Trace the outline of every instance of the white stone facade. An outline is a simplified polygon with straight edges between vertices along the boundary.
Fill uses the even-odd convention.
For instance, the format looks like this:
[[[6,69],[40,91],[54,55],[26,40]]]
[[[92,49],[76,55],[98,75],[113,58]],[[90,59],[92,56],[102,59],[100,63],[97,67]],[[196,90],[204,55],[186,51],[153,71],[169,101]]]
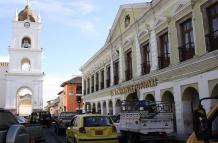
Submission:
[[[119,10],[112,26],[111,31],[103,47],[81,67],[83,82],[83,100],[85,104],[85,111],[95,111],[104,114],[119,114],[122,100],[128,100],[131,96],[140,100],[146,99],[149,100],[171,102],[174,106],[176,125],[175,132],[186,136],[192,132],[192,110],[196,109],[200,98],[212,96],[218,96],[218,49],[207,50],[212,47],[207,45],[208,40],[204,35],[210,34],[205,29],[206,21],[202,21],[206,14],[203,10],[218,3],[218,0],[201,0],[197,1],[193,0],[169,0],[165,1],[159,0],[154,0],[150,3],[132,4],[122,5]],[[188,54],[180,51],[184,46],[181,39],[182,35],[181,28],[186,21],[192,24],[193,39],[190,43],[194,44],[194,51],[192,57],[182,60],[182,54]],[[125,92],[125,94],[112,94],[114,90],[134,85],[140,82],[149,80],[155,78],[157,81],[157,86],[137,90],[133,95],[131,92]],[[169,66],[161,67],[160,52],[160,38],[163,34],[161,33],[167,33],[168,41]],[[147,43],[149,44],[149,55],[148,59],[150,68],[148,73],[142,74],[143,61],[142,52],[142,46]],[[126,70],[129,63],[126,59],[126,52],[131,51],[132,78],[126,80]],[[113,63],[118,60],[119,62],[119,82],[115,85],[115,66]],[[130,15],[131,21],[129,26],[124,27],[125,15]],[[208,102],[203,104],[208,112],[214,104],[218,102]],[[107,86],[107,67],[110,66],[110,86]],[[96,82],[97,73],[99,73],[99,82]],[[94,75],[94,81],[92,84],[92,78]],[[97,85],[99,90],[95,89]],[[102,70],[104,74],[101,74]]]
[[[43,78],[44,74],[42,71],[42,49],[40,46],[40,38],[41,24],[38,20],[34,21],[28,19],[22,20],[17,19],[22,13],[18,14],[13,22],[13,26],[12,43],[8,50],[9,52],[9,62],[1,62],[0,71],[0,83],[1,87],[0,100],[0,108],[4,108],[10,110],[15,113],[18,113],[18,94],[21,89],[26,89],[30,90],[31,94],[31,106],[29,110],[33,111],[38,110],[43,110]],[[29,43],[28,46],[24,46],[25,42]],[[27,39],[26,42],[25,38]]]

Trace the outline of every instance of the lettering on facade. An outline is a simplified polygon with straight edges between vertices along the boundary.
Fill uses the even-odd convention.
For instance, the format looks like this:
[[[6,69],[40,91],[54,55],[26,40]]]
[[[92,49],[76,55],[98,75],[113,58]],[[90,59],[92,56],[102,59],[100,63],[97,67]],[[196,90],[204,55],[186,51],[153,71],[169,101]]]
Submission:
[[[117,95],[128,93],[132,93],[136,91],[136,90],[140,90],[140,89],[152,87],[157,86],[157,81],[156,79],[153,79],[149,80],[145,80],[145,81],[130,85],[123,87],[117,88],[113,90],[112,91],[112,96]]]

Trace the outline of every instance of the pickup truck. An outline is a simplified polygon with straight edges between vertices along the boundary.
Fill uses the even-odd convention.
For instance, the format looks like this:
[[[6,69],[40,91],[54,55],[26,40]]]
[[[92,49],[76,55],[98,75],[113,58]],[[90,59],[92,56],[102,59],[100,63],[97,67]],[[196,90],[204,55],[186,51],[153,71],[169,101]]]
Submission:
[[[155,140],[153,139],[162,140],[166,140],[173,139],[175,138],[174,129],[174,115],[171,104],[162,102],[155,102],[147,100],[143,100],[139,101],[131,102],[122,101],[121,108],[120,119],[118,119],[119,123],[115,123],[115,125],[122,139],[123,138],[127,140],[124,142],[130,143],[134,143],[142,141]]]
[[[19,124],[15,116],[9,111],[4,109],[0,109],[0,143],[26,143],[33,142],[37,141],[42,140],[43,135],[42,128],[40,125],[30,125],[32,124],[26,125],[25,126],[20,124]]]
[[[202,98],[199,103],[199,107],[198,109],[194,111],[193,119],[194,123],[194,132],[192,133],[187,141],[187,143],[218,143],[218,96],[216,97],[212,97]],[[202,101],[206,101],[207,100],[217,100],[217,105],[216,103],[212,109],[211,109],[207,115],[206,114],[205,110],[202,104],[201,105]]]
[[[57,118],[55,120],[55,126],[54,124],[55,133],[57,133],[59,135],[63,133],[65,133],[65,132],[67,128],[70,124],[70,123],[73,118],[77,113],[73,112],[61,112]]]

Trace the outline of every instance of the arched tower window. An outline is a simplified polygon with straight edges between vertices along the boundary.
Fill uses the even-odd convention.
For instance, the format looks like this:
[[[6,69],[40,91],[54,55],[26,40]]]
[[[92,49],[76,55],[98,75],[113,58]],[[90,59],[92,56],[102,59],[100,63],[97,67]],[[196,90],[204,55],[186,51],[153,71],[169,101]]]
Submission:
[[[22,59],[21,64],[21,70],[24,71],[30,71],[31,65],[30,60],[26,58],[24,59]]]
[[[31,42],[30,38],[26,37],[25,36],[22,40],[22,44],[21,47],[24,48],[31,48]]]
[[[125,28],[129,26],[130,22],[130,16],[128,15],[126,15],[125,20]]]

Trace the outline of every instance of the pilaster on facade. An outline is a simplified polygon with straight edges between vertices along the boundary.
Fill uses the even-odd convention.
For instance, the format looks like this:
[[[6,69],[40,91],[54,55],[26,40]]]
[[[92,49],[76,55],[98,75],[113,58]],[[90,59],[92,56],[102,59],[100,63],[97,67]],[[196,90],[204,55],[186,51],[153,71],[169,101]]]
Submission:
[[[111,55],[110,68],[110,86],[113,86],[114,84],[114,65],[112,55]]]
[[[155,30],[151,30],[150,35],[150,44],[151,58],[151,71],[154,71],[158,69],[158,52],[156,39],[156,35]]]
[[[136,35],[135,38],[135,47],[136,55],[135,60],[136,58],[136,77],[139,77],[141,74],[141,58],[140,47],[140,43],[138,37],[138,35]]]
[[[96,73],[98,72],[94,72],[94,92],[96,92],[96,82],[97,84],[96,77]]]
[[[123,52],[122,45],[119,45],[119,83],[123,82],[124,80],[124,71],[123,64],[124,64],[123,57],[123,53],[122,55]]]
[[[108,87],[107,86],[107,82],[106,84],[107,80],[107,66],[105,64],[104,69],[104,88]]]

